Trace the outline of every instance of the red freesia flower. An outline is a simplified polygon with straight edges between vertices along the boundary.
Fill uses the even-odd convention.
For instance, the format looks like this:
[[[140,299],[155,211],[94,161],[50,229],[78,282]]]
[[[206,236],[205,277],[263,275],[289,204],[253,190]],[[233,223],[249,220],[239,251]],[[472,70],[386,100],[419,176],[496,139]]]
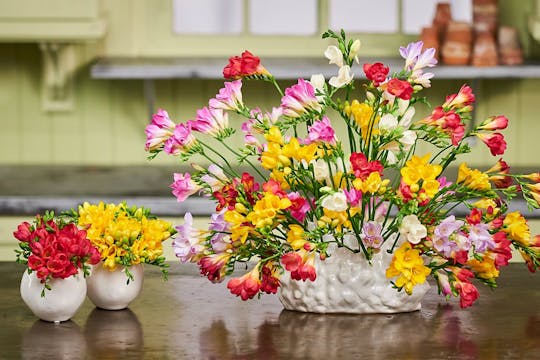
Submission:
[[[460,300],[460,304],[461,308],[465,308],[470,306],[476,301],[479,296],[479,293],[477,289],[474,285],[470,283],[469,279],[474,278],[474,274],[470,271],[466,269],[462,268],[457,268],[454,272],[457,278],[456,282],[454,284],[455,289],[459,292]]]
[[[395,78],[388,81],[386,90],[391,94],[400,98],[404,100],[410,100],[413,93],[413,89],[409,82]]]
[[[17,260],[27,265],[30,270],[34,271],[43,284],[53,278],[66,278],[78,273],[79,269],[83,269],[86,273],[88,264],[97,264],[100,260],[100,253],[91,243],[85,230],[81,230],[73,223],[64,224],[55,222],[53,213],[48,213],[44,216],[37,215],[34,226],[25,221],[19,225],[14,233],[15,237],[21,241],[20,246],[22,250],[18,253]]]
[[[380,83],[384,82],[389,72],[389,69],[390,68],[379,62],[375,62],[377,63],[371,64],[367,63],[363,65],[363,70],[366,75],[367,79],[371,80],[376,88]]]
[[[495,133],[486,134],[484,133],[480,133],[476,134],[488,147],[490,151],[493,156],[505,154],[504,153],[507,147],[507,144],[505,140],[503,135],[497,132]]]
[[[230,255],[226,254],[210,254],[212,255],[205,256],[200,259],[198,263],[200,270],[201,275],[206,276],[212,283],[217,283],[222,281],[226,271],[226,265]]]
[[[256,266],[253,270],[245,274],[239,278],[233,278],[228,282],[227,287],[234,295],[240,296],[242,300],[246,300],[252,298],[260,291],[261,287],[261,281],[259,278],[259,272]]]
[[[500,267],[508,265],[509,261],[512,257],[511,242],[507,237],[506,233],[502,231],[499,231],[492,236],[496,244],[496,247],[493,252],[495,256],[494,263],[497,269],[501,268]]]
[[[274,276],[272,269],[266,264],[262,267],[261,288],[260,290],[270,294],[275,294],[280,285],[280,281],[278,277]]]
[[[420,121],[420,123],[424,123],[438,128],[444,132],[450,135],[452,143],[455,147],[461,141],[464,135],[465,131],[465,127],[460,116],[454,110],[450,110],[446,111],[442,106],[437,106],[432,112],[430,116]]]
[[[360,153],[352,153],[350,156],[350,161],[354,172],[356,177],[364,180],[373,172],[378,172],[381,176],[383,173],[384,167],[379,161],[375,160],[370,162],[364,154]]]
[[[237,79],[248,76],[252,75],[263,74],[269,74],[265,68],[260,64],[260,58],[254,55],[250,52],[246,50],[239,56],[234,56],[229,58],[229,62],[227,66],[223,69],[223,74],[224,78],[229,79]]]

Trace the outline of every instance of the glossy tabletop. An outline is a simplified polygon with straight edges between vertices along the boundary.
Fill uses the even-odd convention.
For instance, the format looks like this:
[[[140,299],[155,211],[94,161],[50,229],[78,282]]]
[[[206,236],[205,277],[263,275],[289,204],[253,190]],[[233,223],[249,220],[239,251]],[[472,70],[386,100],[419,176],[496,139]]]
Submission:
[[[195,266],[172,264],[168,282],[163,282],[159,272],[146,266],[143,291],[127,310],[109,311],[97,309],[87,300],[71,321],[55,324],[37,320],[22,301],[19,292],[19,283],[24,268],[14,263],[0,263],[0,359],[326,359],[540,359],[540,274],[529,274],[523,264],[512,264],[503,271],[496,291],[481,288],[481,297],[472,308],[462,310],[454,299],[449,302],[437,295],[435,285],[426,297],[421,311],[391,315],[319,315],[285,311],[276,296],[265,295],[258,299],[245,302],[229,294],[224,284],[212,284],[198,275]]]

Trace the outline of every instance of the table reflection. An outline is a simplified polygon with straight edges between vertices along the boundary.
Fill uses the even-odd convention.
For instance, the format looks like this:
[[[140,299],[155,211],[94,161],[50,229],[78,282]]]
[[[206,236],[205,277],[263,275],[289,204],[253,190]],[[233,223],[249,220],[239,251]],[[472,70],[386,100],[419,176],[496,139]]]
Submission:
[[[89,355],[97,359],[111,359],[128,358],[133,359],[142,358],[143,352],[143,330],[141,324],[134,312],[129,309],[109,311],[95,308],[90,314],[87,319],[84,332],[86,337]]]
[[[21,353],[21,358],[27,360],[42,360],[44,359],[71,360],[86,359],[86,343],[84,334],[76,323],[69,321],[58,323],[54,323],[37,320],[27,332],[22,336]]]

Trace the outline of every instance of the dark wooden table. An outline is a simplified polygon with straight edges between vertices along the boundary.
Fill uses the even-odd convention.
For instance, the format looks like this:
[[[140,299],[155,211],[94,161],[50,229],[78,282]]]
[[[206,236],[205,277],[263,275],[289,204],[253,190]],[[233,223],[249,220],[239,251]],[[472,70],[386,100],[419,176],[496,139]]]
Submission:
[[[57,325],[38,320],[22,302],[19,292],[19,283],[24,268],[14,263],[0,263],[0,359],[283,359],[540,359],[540,274],[529,274],[523,264],[512,264],[502,272],[497,291],[482,289],[481,297],[473,307],[465,310],[460,309],[456,301],[447,302],[437,295],[435,286],[424,300],[422,311],[392,315],[319,315],[284,311],[276,296],[265,295],[261,299],[244,302],[230,295],[224,284],[214,285],[198,275],[194,266],[173,264],[168,282],[163,282],[158,271],[148,266],[145,270],[145,281],[142,294],[124,311],[107,311],[97,309],[87,300],[72,320]]]

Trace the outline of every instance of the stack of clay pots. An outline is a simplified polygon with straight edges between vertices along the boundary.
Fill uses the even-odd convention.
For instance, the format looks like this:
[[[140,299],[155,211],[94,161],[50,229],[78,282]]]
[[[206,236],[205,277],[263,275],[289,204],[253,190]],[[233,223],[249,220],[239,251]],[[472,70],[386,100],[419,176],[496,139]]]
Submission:
[[[498,13],[497,0],[473,0],[473,23],[460,22],[452,20],[450,3],[437,3],[436,11],[433,19],[432,26],[423,28],[421,36],[425,48],[432,47],[436,49],[442,64],[453,65],[494,66],[499,64],[508,65],[514,65],[523,63],[523,52],[519,43],[518,33],[516,29],[508,26],[498,26]]]

